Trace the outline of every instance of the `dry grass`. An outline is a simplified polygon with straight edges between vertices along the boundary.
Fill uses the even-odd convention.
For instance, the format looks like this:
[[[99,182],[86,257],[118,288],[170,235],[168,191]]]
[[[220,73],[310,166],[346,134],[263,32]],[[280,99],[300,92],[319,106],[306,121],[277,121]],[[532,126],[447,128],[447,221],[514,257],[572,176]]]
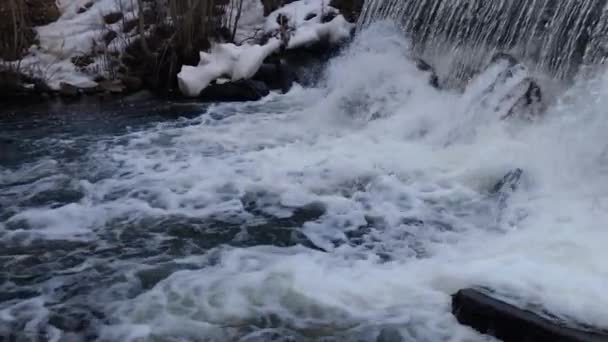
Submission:
[[[0,5],[0,58],[6,60],[10,61],[18,59],[29,46],[33,38],[33,34],[31,30],[27,7],[22,0],[3,0]]]

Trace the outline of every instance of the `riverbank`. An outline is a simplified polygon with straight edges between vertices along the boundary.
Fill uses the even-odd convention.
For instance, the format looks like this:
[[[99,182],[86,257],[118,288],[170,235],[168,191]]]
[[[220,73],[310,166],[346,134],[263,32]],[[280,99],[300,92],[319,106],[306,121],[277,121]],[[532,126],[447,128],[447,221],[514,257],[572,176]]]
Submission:
[[[259,0],[202,1],[191,10],[208,19],[200,26],[185,23],[192,14],[185,8],[176,8],[180,1],[166,3],[155,0],[140,1],[98,0],[65,0],[58,3],[55,15],[31,25],[34,38],[17,44],[33,44],[27,49],[22,49],[12,59],[7,54],[0,68],[0,97],[3,102],[23,103],[31,101],[40,102],[51,99],[100,98],[127,96],[144,89],[163,97],[196,97],[203,101],[237,101],[260,98],[272,90],[286,92],[293,82],[308,83],[316,81],[319,68],[351,39],[363,1],[343,1],[301,0],[288,2],[283,6]],[[10,23],[11,11],[3,10],[2,15]],[[196,91],[185,89],[186,82],[192,87],[194,81]],[[21,23],[13,22],[12,27],[19,28]],[[204,5],[212,10],[196,9]],[[213,88],[201,94],[208,85]]]

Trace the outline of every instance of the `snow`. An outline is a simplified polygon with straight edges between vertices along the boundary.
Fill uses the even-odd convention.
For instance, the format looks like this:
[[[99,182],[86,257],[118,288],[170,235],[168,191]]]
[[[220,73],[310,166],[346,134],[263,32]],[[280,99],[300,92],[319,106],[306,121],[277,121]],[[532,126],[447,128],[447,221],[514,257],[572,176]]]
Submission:
[[[351,30],[354,28],[354,24],[348,22],[342,15],[338,15],[339,11],[328,5],[329,1],[325,0],[300,0],[287,5],[271,13],[268,17],[265,24],[265,32],[268,34],[276,35],[280,29],[277,19],[281,14],[287,17],[291,32],[291,36],[287,49],[294,49],[326,40],[333,44],[350,37]],[[321,22],[324,15],[330,13],[338,14],[332,20],[326,23]],[[305,20],[309,14],[317,15],[309,20]]]
[[[74,65],[71,60],[74,57],[87,55],[93,52],[113,51],[120,50],[130,38],[121,36],[123,22],[137,17],[137,2],[129,0],[61,0],[56,3],[62,15],[57,21],[44,26],[36,27],[35,30],[38,36],[39,44],[31,47],[29,52],[19,64],[22,70],[32,76],[40,78],[46,82],[51,88],[56,90],[60,88],[61,83],[67,83],[79,87],[87,88],[96,86],[95,77],[99,75],[103,76],[106,71],[101,65],[101,57],[97,57],[97,62],[84,72]],[[123,12],[124,18],[117,23],[109,25],[104,22],[103,16],[115,12]],[[114,40],[110,47],[106,47],[102,37],[110,30],[119,33],[119,37]],[[77,12],[88,3],[93,3],[90,8],[82,13]]]
[[[286,5],[272,12],[267,18],[265,25],[265,31],[269,33],[281,29],[277,21],[277,17],[281,14],[285,15],[289,18],[290,26],[295,22],[295,27],[299,27],[304,26],[307,22],[305,19],[308,14],[314,13],[318,16],[310,20],[319,24],[322,14],[333,12],[338,14],[338,10],[328,5],[330,1],[328,0],[300,0]]]
[[[326,40],[333,44],[337,43],[350,37],[350,33],[354,25],[350,23],[341,15],[337,15],[334,19],[327,23],[320,23],[306,24],[296,29],[295,34],[291,37],[287,48],[292,49],[297,48]]]
[[[191,97],[198,96],[202,90],[215,80],[224,76],[228,77],[233,81],[250,78],[255,74],[262,64],[265,58],[280,48],[280,40],[273,38],[269,40],[267,44],[263,45],[244,45],[240,46],[230,43],[214,45],[209,53],[201,52],[199,65],[195,67],[184,65],[177,76],[180,90],[184,95]]]

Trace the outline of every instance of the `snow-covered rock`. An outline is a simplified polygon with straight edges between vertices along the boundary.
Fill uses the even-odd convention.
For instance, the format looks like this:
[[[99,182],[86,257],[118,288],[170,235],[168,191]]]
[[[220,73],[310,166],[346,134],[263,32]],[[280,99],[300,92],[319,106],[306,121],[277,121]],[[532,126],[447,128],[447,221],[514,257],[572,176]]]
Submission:
[[[285,16],[288,20],[290,33],[290,37],[287,49],[294,49],[324,41],[334,44],[349,38],[354,25],[350,23],[340,14],[338,10],[328,5],[330,1],[322,0],[301,0],[289,4],[273,12],[267,17],[264,29],[267,35],[277,35],[281,28],[278,22],[279,16]],[[323,22],[323,19],[329,15],[334,17],[328,22]]]
[[[244,45],[240,46],[230,43],[214,45],[209,53],[201,52],[199,66],[183,66],[180,72],[177,76],[180,90],[185,96],[194,97],[198,96],[202,90],[215,80],[221,77],[229,77],[232,81],[236,81],[250,78],[255,74],[262,64],[265,58],[280,48],[280,41],[277,39],[271,39],[264,45]]]

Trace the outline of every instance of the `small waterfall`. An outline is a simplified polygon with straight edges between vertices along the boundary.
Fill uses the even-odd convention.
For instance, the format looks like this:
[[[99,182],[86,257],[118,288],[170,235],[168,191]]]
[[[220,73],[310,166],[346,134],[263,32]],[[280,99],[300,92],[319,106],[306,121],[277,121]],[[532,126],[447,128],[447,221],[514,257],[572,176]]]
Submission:
[[[362,28],[377,20],[392,19],[412,38],[416,51],[426,58],[437,60],[449,56],[448,70],[439,71],[456,79],[466,78],[495,51],[506,51],[559,78],[567,78],[575,75],[581,65],[595,65],[605,62],[608,52],[608,0],[403,0],[367,0],[359,24]]]

